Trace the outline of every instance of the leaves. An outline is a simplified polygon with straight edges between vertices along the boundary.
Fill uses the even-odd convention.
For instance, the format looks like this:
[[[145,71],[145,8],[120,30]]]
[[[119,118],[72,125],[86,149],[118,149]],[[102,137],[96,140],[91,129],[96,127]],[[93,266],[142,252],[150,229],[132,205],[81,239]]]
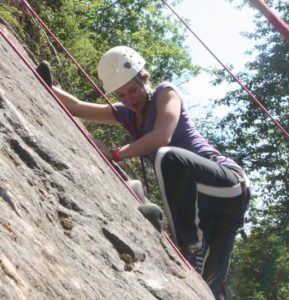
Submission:
[[[216,103],[228,105],[235,108],[228,115],[217,124],[218,129],[228,133],[227,138],[223,139],[218,136],[212,136],[216,145],[222,149],[226,149],[230,153],[236,153],[240,158],[252,181],[253,196],[248,217],[250,221],[249,235],[247,243],[239,241],[235,246],[233,254],[233,273],[231,283],[234,299],[288,299],[289,295],[288,283],[289,275],[288,255],[289,251],[288,235],[289,217],[289,185],[288,181],[289,163],[289,142],[271,120],[243,90],[238,89],[228,93],[223,99],[219,99]],[[246,70],[237,75],[239,79],[252,91],[271,114],[288,132],[289,128],[289,81],[289,60],[289,43],[283,39],[282,35],[273,28],[261,14],[257,12],[255,21],[256,29],[254,33],[244,34],[257,42],[252,52],[257,53],[256,60],[246,63]],[[284,2],[265,1],[276,9],[285,20],[289,21],[289,5]],[[231,81],[220,72],[217,78],[217,82],[224,80]]]

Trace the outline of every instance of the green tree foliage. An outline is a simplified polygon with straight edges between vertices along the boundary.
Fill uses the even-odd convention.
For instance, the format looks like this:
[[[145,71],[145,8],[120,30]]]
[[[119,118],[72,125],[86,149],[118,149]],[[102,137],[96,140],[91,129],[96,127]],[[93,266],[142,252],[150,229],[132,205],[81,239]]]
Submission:
[[[219,149],[226,149],[229,154],[238,157],[251,176],[254,196],[251,205],[249,218],[251,225],[247,243],[240,242],[235,246],[233,258],[233,275],[231,281],[234,299],[289,299],[289,262],[288,258],[289,248],[288,234],[289,218],[289,141],[248,95],[241,88],[226,94],[227,95],[217,103],[232,106],[231,112],[217,124],[218,135],[213,137]],[[246,64],[246,71],[239,73],[238,77],[258,98],[263,105],[269,110],[273,117],[281,123],[285,129],[289,130],[289,42],[284,39],[280,33],[276,31],[263,15],[256,13],[255,25],[257,30],[252,33],[244,33],[247,37],[256,41],[256,46],[249,53],[255,53],[257,58]],[[285,1],[266,1],[266,3],[277,10],[280,15],[285,21],[289,22],[289,4]],[[220,72],[217,82],[225,78],[229,81],[233,81]],[[248,1],[244,1],[244,5],[248,5]]]
[[[234,299],[238,300],[245,299],[258,299],[262,300],[271,299],[280,299],[284,300],[288,299],[289,293],[289,262],[288,239],[288,227],[281,232],[272,227],[264,226],[262,227],[254,227],[244,246],[244,242],[240,241],[235,245],[233,263],[236,268],[232,282],[232,288],[234,292]],[[262,239],[260,242],[260,236]]]
[[[96,79],[96,66],[101,55],[111,47],[124,44],[132,47],[141,52],[148,63],[148,67],[152,74],[152,80],[155,84],[165,79],[171,80],[173,76],[181,76],[186,73],[195,74],[199,69],[191,64],[189,52],[183,44],[186,36],[183,29],[169,16],[161,2],[153,0],[147,1],[115,0],[95,1],[62,0],[56,1],[32,0],[28,1],[49,26],[53,32],[70,51],[86,70]],[[26,10],[21,5],[25,18],[25,30],[30,36],[34,33],[43,34],[42,29],[35,30],[35,22],[26,14]],[[41,57],[55,59],[53,51],[50,55],[42,50]],[[33,37],[34,42],[39,43],[40,49],[42,42],[38,37]],[[60,73],[61,79],[67,74],[65,69],[65,73]],[[43,46],[50,47],[47,43]],[[75,89],[79,90],[78,84]]]

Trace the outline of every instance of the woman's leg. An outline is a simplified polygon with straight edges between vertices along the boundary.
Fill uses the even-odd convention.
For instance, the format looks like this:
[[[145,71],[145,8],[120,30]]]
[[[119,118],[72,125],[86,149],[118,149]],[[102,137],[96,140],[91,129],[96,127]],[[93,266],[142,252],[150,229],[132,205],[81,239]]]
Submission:
[[[176,243],[182,247],[197,243],[202,239],[203,233],[199,225],[199,207],[198,203],[201,202],[201,208],[219,212],[233,213],[238,211],[243,207],[242,194],[242,188],[237,178],[232,171],[210,160],[183,149],[175,147],[163,147],[157,151],[155,162],[155,167],[160,189],[165,206],[169,221],[174,223],[169,224],[173,232],[172,233]]]
[[[186,257],[202,275],[210,286],[216,296],[222,290],[223,283],[226,278],[230,255],[237,228],[237,224],[243,216],[245,209],[245,205],[242,194],[242,187],[237,178],[232,171],[208,159],[199,156],[186,150],[174,147],[162,147],[157,153],[155,162],[155,166],[160,188],[166,211],[167,216],[174,240],[181,248]],[[195,263],[200,261],[193,262],[192,258],[198,250],[202,256],[201,264],[196,267]]]

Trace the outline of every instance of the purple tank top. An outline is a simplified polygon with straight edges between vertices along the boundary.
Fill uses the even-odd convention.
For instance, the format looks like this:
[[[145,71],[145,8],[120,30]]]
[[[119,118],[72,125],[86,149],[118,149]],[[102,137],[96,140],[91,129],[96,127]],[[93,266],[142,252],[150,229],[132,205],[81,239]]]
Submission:
[[[210,145],[202,135],[198,131],[190,119],[187,110],[185,109],[183,101],[179,91],[174,85],[169,82],[163,82],[154,91],[150,102],[149,115],[143,127],[139,131],[136,126],[136,115],[121,103],[115,103],[114,106],[117,111],[113,111],[115,118],[129,131],[132,141],[133,141],[143,136],[153,130],[154,125],[156,118],[156,104],[159,93],[165,88],[169,87],[176,91],[180,97],[181,101],[181,111],[179,120],[174,133],[173,134],[170,144],[167,146],[173,146],[182,148],[194,152],[194,153],[207,158],[214,156],[215,161],[227,167],[240,169],[236,162],[231,159],[220,154],[220,152]],[[152,159],[154,159],[155,152],[145,157]]]

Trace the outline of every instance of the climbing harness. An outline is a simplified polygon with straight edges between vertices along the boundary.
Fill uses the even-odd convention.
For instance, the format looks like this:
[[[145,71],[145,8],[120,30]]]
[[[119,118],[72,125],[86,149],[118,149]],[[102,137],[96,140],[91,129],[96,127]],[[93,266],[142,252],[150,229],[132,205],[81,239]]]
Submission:
[[[239,79],[213,52],[202,40],[191,28],[169,3],[165,0],[161,0],[171,11],[183,24],[189,31],[204,47],[214,58],[231,76],[242,88],[251,98],[259,107],[273,122],[279,129],[282,132],[286,139],[289,139],[289,134],[286,130],[273,116],[262,104],[254,94],[242,83]]]

